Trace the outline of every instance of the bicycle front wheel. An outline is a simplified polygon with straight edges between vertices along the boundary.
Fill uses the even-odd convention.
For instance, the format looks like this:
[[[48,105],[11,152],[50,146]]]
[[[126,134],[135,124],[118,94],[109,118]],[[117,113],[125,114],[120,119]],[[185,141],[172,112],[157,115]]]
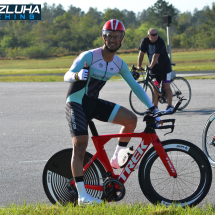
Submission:
[[[214,167],[215,167],[215,112],[211,114],[205,125],[203,130],[202,141],[202,145],[204,153],[205,153],[209,160],[210,164]]]
[[[131,89],[129,97],[129,102],[132,109],[135,113],[140,115],[144,115],[147,109],[147,108],[139,99],[134,93]],[[149,83],[146,87],[146,81],[140,81],[138,82],[137,82],[144,90],[149,97],[149,98],[152,102],[153,104],[154,96],[153,91],[151,86]]]
[[[185,108],[189,103],[191,99],[191,88],[189,83],[185,78],[181,77],[175,77],[175,78],[171,80],[171,84],[170,84],[173,96],[172,99],[173,104],[174,104],[182,97],[184,97],[184,99],[187,99],[182,102],[181,106],[179,106],[178,110],[181,110]]]
[[[77,190],[75,186],[71,186],[70,182],[74,179],[73,178],[71,170],[71,166],[72,148],[66,149],[55,154],[50,158],[45,166],[43,173],[43,186],[46,194],[51,203],[55,204],[64,205],[70,202],[76,204],[78,199],[78,195]],[[84,184],[97,185],[103,186],[103,176],[106,172],[103,166],[97,158],[84,173]],[[99,199],[103,198],[103,191],[90,190],[86,189],[90,195]],[[86,151],[84,159],[84,165],[94,156]]]
[[[197,204],[202,201],[207,194],[210,188],[212,179],[212,172],[210,164],[206,156],[198,147],[191,143],[183,140],[173,139],[175,140],[169,140],[162,142],[163,147],[173,164],[177,172],[177,179],[170,176],[155,149],[151,148],[146,154],[141,162],[139,169],[139,183],[142,191],[149,201],[155,204],[159,203],[167,205],[174,204],[180,205],[183,207],[187,205],[192,206]]]

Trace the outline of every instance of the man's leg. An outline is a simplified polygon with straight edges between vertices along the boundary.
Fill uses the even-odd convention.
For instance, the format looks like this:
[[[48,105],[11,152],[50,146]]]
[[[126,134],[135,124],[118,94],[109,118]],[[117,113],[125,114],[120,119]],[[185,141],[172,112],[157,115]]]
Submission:
[[[168,104],[168,106],[172,106],[172,91],[170,87],[170,83],[163,83],[165,91]]]
[[[82,135],[80,136],[74,136],[72,139],[73,147],[73,151],[71,163],[71,168],[73,175],[73,177],[78,177],[83,176],[83,165],[84,157],[88,143],[88,135]]]
[[[153,105],[158,108],[158,103],[159,95],[155,88],[153,86],[154,100]]]
[[[82,135],[80,136],[75,136],[72,138],[73,146],[73,152],[71,162],[71,168],[76,185],[76,186],[78,193],[79,198],[78,199],[78,203],[81,204],[85,204],[100,203],[103,201],[99,199],[97,199],[93,197],[87,193],[84,185],[83,170],[83,165],[84,157],[88,143],[88,135]]]
[[[69,102],[71,103],[67,103],[66,107],[66,111],[65,111],[69,126],[72,138],[73,146],[73,152],[71,162],[71,168],[72,172],[75,182],[78,193],[78,203],[81,204],[85,204],[98,203],[102,202],[102,201],[93,197],[87,193],[84,185],[83,170],[83,163],[86,150],[88,143],[88,124],[86,118],[86,116],[83,110],[82,105],[79,104],[74,102]]]
[[[134,132],[134,131],[136,127],[137,122],[137,118],[135,114],[129,110],[121,106],[118,111],[113,121],[114,124],[118,124],[122,125],[122,127],[120,131],[120,133],[130,133]],[[122,137],[118,139],[120,140],[118,141],[125,142],[129,142],[131,138],[129,137]]]
[[[118,111],[113,121],[114,124],[118,124],[122,125],[122,127],[120,131],[120,133],[133,133],[136,127],[137,122],[137,118],[135,114],[127,109],[121,106]],[[111,159],[111,163],[112,167],[116,168],[120,168],[118,162],[118,154],[121,149],[125,149],[127,146],[131,138],[129,137],[121,137],[117,140],[119,140],[119,142],[114,153],[112,158]]]

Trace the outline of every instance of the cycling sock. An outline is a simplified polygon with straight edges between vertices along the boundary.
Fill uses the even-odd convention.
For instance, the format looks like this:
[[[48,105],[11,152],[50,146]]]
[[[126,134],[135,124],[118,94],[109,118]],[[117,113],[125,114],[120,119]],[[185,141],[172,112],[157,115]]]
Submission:
[[[84,181],[83,176],[78,176],[80,177],[74,177],[75,182],[80,182]]]
[[[78,193],[79,198],[84,198],[82,197],[86,196],[87,193],[85,188],[84,183],[83,181],[79,182],[76,182],[76,186]]]
[[[126,147],[128,144],[128,142],[123,142],[119,141],[118,144],[119,146]]]

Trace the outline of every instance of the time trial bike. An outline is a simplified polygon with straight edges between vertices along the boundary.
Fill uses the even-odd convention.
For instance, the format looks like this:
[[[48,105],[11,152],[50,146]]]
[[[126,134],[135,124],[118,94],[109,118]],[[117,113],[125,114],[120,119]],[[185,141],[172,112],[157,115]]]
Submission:
[[[164,111],[159,111],[155,116],[149,110],[144,117],[146,124],[144,131],[139,133],[114,134],[104,135],[98,135],[95,125],[92,120],[88,123],[93,135],[92,139],[97,152],[93,155],[86,151],[84,159],[84,165],[83,172],[85,188],[89,194],[96,198],[105,200],[109,202],[114,201],[120,201],[124,197],[126,192],[124,184],[130,176],[138,162],[141,160],[138,172],[139,184],[142,191],[148,200],[154,204],[160,203],[165,205],[176,204],[183,206],[190,205],[196,205],[204,199],[210,189],[212,178],[212,172],[210,164],[205,154],[196,146],[188,141],[177,139],[172,139],[161,142],[156,133],[156,129],[170,129],[173,133],[174,127],[175,119],[163,119],[163,125],[159,125],[154,118],[175,113],[183,99],[179,99],[172,112]],[[49,159],[44,168],[43,175],[43,186],[48,199],[54,204],[64,205],[70,202],[77,204],[78,194],[73,176],[71,170],[71,166],[72,148],[65,149],[55,154]],[[104,145],[113,138],[118,138],[121,137],[132,137],[131,142],[138,139],[139,145],[133,153],[129,155],[127,161],[122,169],[120,174],[115,174],[105,150]],[[151,143],[153,147],[147,150]]]
[[[208,158],[210,163],[212,167],[215,167],[215,112],[211,114],[206,122],[203,130],[202,139],[202,144],[203,150]]]
[[[171,79],[171,81],[170,86],[173,94],[172,101],[174,103],[183,96],[186,100],[179,108],[179,110],[181,110],[185,108],[189,103],[191,99],[191,88],[189,83],[185,78],[181,77],[175,77]],[[155,76],[155,74],[150,74],[150,69],[146,65],[145,69],[141,69],[146,72],[145,77],[143,81],[137,81],[147,94],[152,102],[154,101],[154,95],[153,88],[156,90],[159,95],[159,99],[160,107],[162,103],[167,105],[167,101],[164,88],[162,84],[160,89],[159,87],[161,86],[156,86],[156,85],[153,80]],[[142,115],[146,112],[146,108],[144,105],[133,92],[131,89],[129,96],[129,102],[132,109],[136,114]],[[137,69],[133,64],[130,71],[135,79],[136,80],[138,79],[140,75],[137,71]],[[161,109],[166,109],[162,105]],[[171,64],[174,65],[176,64]]]

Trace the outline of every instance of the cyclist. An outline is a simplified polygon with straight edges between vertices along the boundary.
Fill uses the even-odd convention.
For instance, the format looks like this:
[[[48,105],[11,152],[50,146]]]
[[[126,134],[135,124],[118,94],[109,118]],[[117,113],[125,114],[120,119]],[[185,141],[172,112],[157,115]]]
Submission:
[[[125,33],[125,29],[123,23],[113,18],[105,23],[102,30],[102,36],[105,44],[99,48],[83,52],[75,59],[69,71],[65,74],[64,81],[71,83],[67,94],[66,107],[66,116],[70,129],[73,145],[73,153],[71,163],[71,168],[79,196],[78,201],[79,204],[84,204],[99,203],[102,201],[89,195],[86,191],[84,186],[83,169],[83,161],[88,142],[88,121],[93,116],[100,121],[109,122],[122,125],[120,133],[130,133],[134,131],[137,122],[137,118],[135,114],[120,105],[107,101],[98,98],[100,90],[110,78],[116,74],[120,74],[141,101],[155,114],[155,109],[149,98],[132,76],[126,63],[117,56],[116,52],[121,46]],[[128,144],[130,138],[119,138],[119,142],[111,160],[111,164],[113,168],[120,168],[117,160],[119,150],[124,149]]]
[[[161,81],[162,81],[165,91],[167,99],[168,104],[167,108],[168,112],[173,110],[172,101],[172,92],[170,87],[171,77],[171,65],[170,60],[167,53],[164,40],[160,37],[159,37],[156,29],[153,28],[149,29],[147,37],[143,38],[140,44],[138,49],[140,50],[138,58],[137,68],[140,72],[142,68],[141,69],[142,62],[144,58],[144,55],[147,51],[148,58],[150,64],[148,68],[152,70],[152,74],[156,74],[156,76],[155,77],[160,86]],[[156,90],[153,87],[154,97],[154,105],[158,111],[158,102],[159,96]]]

